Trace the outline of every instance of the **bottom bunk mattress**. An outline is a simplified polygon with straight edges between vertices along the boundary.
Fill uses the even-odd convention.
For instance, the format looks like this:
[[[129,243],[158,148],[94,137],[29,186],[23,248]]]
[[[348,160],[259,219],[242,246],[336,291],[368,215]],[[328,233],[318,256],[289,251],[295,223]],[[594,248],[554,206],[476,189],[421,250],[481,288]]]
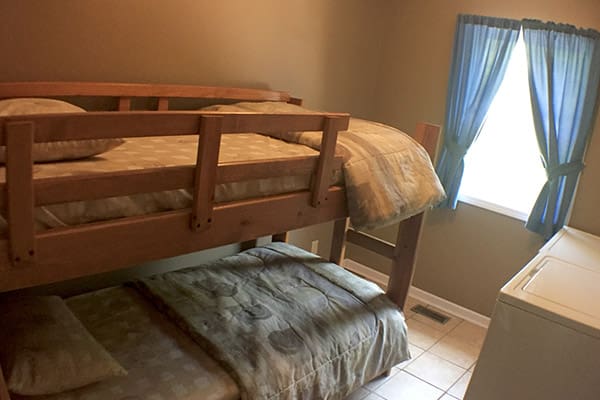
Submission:
[[[402,313],[378,287],[310,253],[284,243],[274,243],[254,249],[204,265],[158,275],[135,282],[132,287],[111,288],[69,299],[68,304],[84,325],[128,372],[128,376],[112,378],[77,390],[47,397],[52,400],[81,399],[269,399],[273,400],[326,399],[342,399],[359,387],[408,358],[406,327]]]
[[[11,394],[11,399],[82,400],[239,400],[239,390],[234,380],[204,351],[179,329],[133,288],[122,286],[104,289],[66,299],[66,304],[92,335],[128,373],[124,376],[112,377],[78,389],[47,396],[23,397]]]

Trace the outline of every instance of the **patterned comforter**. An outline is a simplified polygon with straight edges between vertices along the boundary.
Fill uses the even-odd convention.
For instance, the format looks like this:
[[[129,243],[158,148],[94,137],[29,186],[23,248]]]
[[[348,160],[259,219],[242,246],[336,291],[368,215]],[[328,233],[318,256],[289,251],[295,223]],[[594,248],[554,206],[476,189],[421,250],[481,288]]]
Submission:
[[[307,399],[343,399],[352,391],[408,357],[405,322],[402,314],[378,287],[312,254],[283,243],[274,243],[262,248],[258,248],[202,266],[163,274],[138,281],[135,285],[168,315],[230,373],[239,385],[242,399],[284,400]]]
[[[427,153],[420,144],[404,133],[387,125],[351,117],[348,130],[338,133],[337,150],[342,152],[344,157],[344,177],[351,223],[356,229],[372,229],[395,223],[424,211],[444,199],[445,194]],[[228,112],[297,113],[314,112],[291,104],[277,102],[265,102],[259,103],[245,102],[232,105],[210,106],[208,110]],[[302,144],[315,149],[320,149],[321,132],[287,132],[271,135],[289,142]]]

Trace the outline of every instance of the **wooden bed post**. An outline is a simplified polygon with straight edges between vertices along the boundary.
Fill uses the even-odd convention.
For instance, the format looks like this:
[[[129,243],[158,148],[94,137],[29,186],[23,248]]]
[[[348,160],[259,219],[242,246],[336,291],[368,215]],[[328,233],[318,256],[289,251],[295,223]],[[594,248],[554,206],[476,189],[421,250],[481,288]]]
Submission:
[[[7,196],[7,215],[10,257],[13,266],[27,266],[35,263],[36,253],[34,211],[33,162],[34,123],[30,122],[13,122],[6,125],[6,162]]]
[[[3,374],[1,364],[0,367],[0,400],[10,400],[10,397],[5,379]]]
[[[367,249],[392,260],[392,265],[387,288],[387,296],[403,310],[413,277],[418,246],[423,226],[424,212],[412,217],[400,222],[395,245],[373,236],[349,229],[347,233],[345,228],[338,219],[334,231],[334,240],[332,244],[332,260],[340,259],[344,256],[334,256],[334,252],[343,252],[343,245],[338,242],[347,235],[348,242]],[[423,123],[418,123],[414,137],[427,151],[433,162],[436,156],[440,130],[439,126]]]
[[[424,213],[421,213],[406,220],[400,222],[394,252],[392,258],[392,263],[391,270],[388,282],[387,294],[389,298],[403,310],[411,283],[413,278],[418,246],[422,232]],[[440,131],[440,126],[423,123],[418,123],[414,137],[425,149],[428,153],[432,161],[435,162]]]
[[[194,185],[192,215],[190,223],[191,229],[196,232],[208,229],[212,223],[212,218],[215,186],[221,137],[221,117],[204,115],[200,119],[200,129],[197,160]]]
[[[327,200],[327,194],[331,181],[331,174],[338,132],[338,128],[335,122],[338,119],[334,117],[327,117],[323,129],[318,164],[312,187],[312,197],[311,202],[313,207],[318,207]]]
[[[275,242],[283,242],[287,244],[289,235],[288,232],[281,232],[272,235],[272,241]]]
[[[333,233],[330,254],[330,261],[336,264],[341,265],[345,255],[347,233],[349,225],[349,218],[342,218],[344,219],[339,219],[334,222]]]
[[[421,122],[422,123],[418,123],[413,138],[421,144],[427,152],[431,160],[434,165],[437,157],[437,149],[439,141],[440,133],[441,129],[439,125],[430,124]]]
[[[420,237],[423,220],[423,213],[422,213],[400,222],[394,254],[392,260],[392,264],[388,282],[387,293],[388,297],[403,310],[411,283],[413,278],[416,261],[416,254]]]
[[[240,251],[244,251],[249,249],[257,247],[257,243],[258,243],[257,239],[251,239],[253,240],[244,241],[240,243]]]

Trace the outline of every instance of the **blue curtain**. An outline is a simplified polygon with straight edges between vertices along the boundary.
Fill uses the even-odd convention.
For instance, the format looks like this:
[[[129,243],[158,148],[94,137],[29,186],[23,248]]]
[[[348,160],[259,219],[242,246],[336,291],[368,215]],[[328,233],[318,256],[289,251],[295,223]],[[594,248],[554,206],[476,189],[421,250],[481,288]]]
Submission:
[[[469,15],[459,15],[455,32],[453,56],[450,73],[447,96],[447,107],[444,128],[444,140],[437,166],[437,172],[448,196],[439,206],[455,209],[464,168],[464,156],[480,131],[491,103],[504,76],[512,50],[518,38],[521,21]]]
[[[572,26],[529,20],[524,20],[523,24],[524,38],[526,44],[529,70],[529,80],[535,129],[544,165],[548,178],[538,198],[526,224],[527,228],[548,238],[554,234],[564,225],[583,164],[584,151],[594,123],[600,76],[600,33],[590,30],[579,30]]]

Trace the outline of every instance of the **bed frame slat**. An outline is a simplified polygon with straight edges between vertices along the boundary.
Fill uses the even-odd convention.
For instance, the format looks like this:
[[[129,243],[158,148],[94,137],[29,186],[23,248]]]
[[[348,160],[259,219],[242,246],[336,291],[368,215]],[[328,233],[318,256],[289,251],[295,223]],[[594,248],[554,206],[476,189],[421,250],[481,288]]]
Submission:
[[[169,108],[169,99],[165,97],[160,97],[158,100],[157,110],[160,111],[167,111]]]
[[[195,173],[192,212],[190,224],[191,229],[196,232],[208,229],[212,223],[212,217],[218,160],[221,138],[221,128],[222,118],[217,116],[202,116],[200,119],[200,128],[198,148],[197,163]]]
[[[378,254],[390,259],[392,259],[394,255],[394,251],[395,247],[393,244],[371,235],[351,229],[347,232],[347,241],[356,245],[367,249]]]
[[[179,189],[193,189],[196,166],[175,166],[168,167],[100,173],[81,176],[70,176],[51,178],[42,178],[34,180],[35,206],[104,198]],[[318,156],[303,156],[292,158],[252,161],[219,165],[217,169],[216,183],[220,184],[267,178],[309,174],[315,170],[318,160]],[[5,183],[0,183],[0,208],[6,204],[5,193]],[[342,162],[341,156],[334,158],[334,169],[340,169]]]
[[[255,161],[241,162],[220,165],[217,170],[217,183],[228,183],[254,179],[260,179],[273,177],[296,176],[305,175],[315,171],[318,163],[318,155],[313,156],[303,156],[291,158]],[[332,169],[339,170],[342,168],[343,158],[340,156],[334,157]]]
[[[34,219],[33,157],[34,124],[27,122],[15,122],[6,125],[6,186],[8,234],[10,241],[10,255],[12,264],[19,267],[28,266],[34,263],[36,259],[35,226]]]
[[[118,106],[118,111],[130,111],[131,109],[131,97],[119,97]]]
[[[117,97],[157,97],[190,98],[222,99],[264,101],[290,101],[290,95],[286,92],[260,89],[185,85],[157,84],[129,83],[80,82],[9,82],[0,84],[0,98],[21,97],[34,97],[43,96],[47,97],[68,96],[94,96]]]
[[[188,189],[193,187],[194,181],[195,166],[176,166],[174,167],[157,168],[94,174],[81,176],[70,176],[51,178],[43,178],[34,180],[34,185],[36,196],[34,205],[39,206],[77,201],[98,199],[102,198],[180,189],[184,188]]]
[[[184,135],[196,135],[198,131],[198,117],[205,115],[223,116],[222,133],[245,133],[249,132],[268,133],[278,133],[292,131],[323,131],[326,119],[331,119],[328,129],[337,131],[348,129],[348,114],[278,114],[244,113],[226,114],[202,111],[135,111],[133,112],[99,112],[60,114],[36,115],[0,118],[0,125],[4,126],[7,122],[18,121],[32,121],[35,125],[35,142],[51,142],[55,141],[106,138]],[[5,145],[4,136],[0,135],[0,145]]]
[[[152,260],[179,255],[232,243],[239,243],[285,230],[291,230],[336,219],[344,218],[347,214],[344,188],[332,187],[329,191],[330,202],[315,210],[310,204],[311,193],[307,191],[217,205],[213,209],[213,219],[220,222],[203,231],[193,233],[189,227],[191,213],[189,209],[88,224],[72,227],[59,228],[37,234],[38,258],[34,274],[31,269],[11,268],[4,270],[0,282],[0,291],[29,287],[115,270]],[[6,242],[1,241],[0,251]]]

